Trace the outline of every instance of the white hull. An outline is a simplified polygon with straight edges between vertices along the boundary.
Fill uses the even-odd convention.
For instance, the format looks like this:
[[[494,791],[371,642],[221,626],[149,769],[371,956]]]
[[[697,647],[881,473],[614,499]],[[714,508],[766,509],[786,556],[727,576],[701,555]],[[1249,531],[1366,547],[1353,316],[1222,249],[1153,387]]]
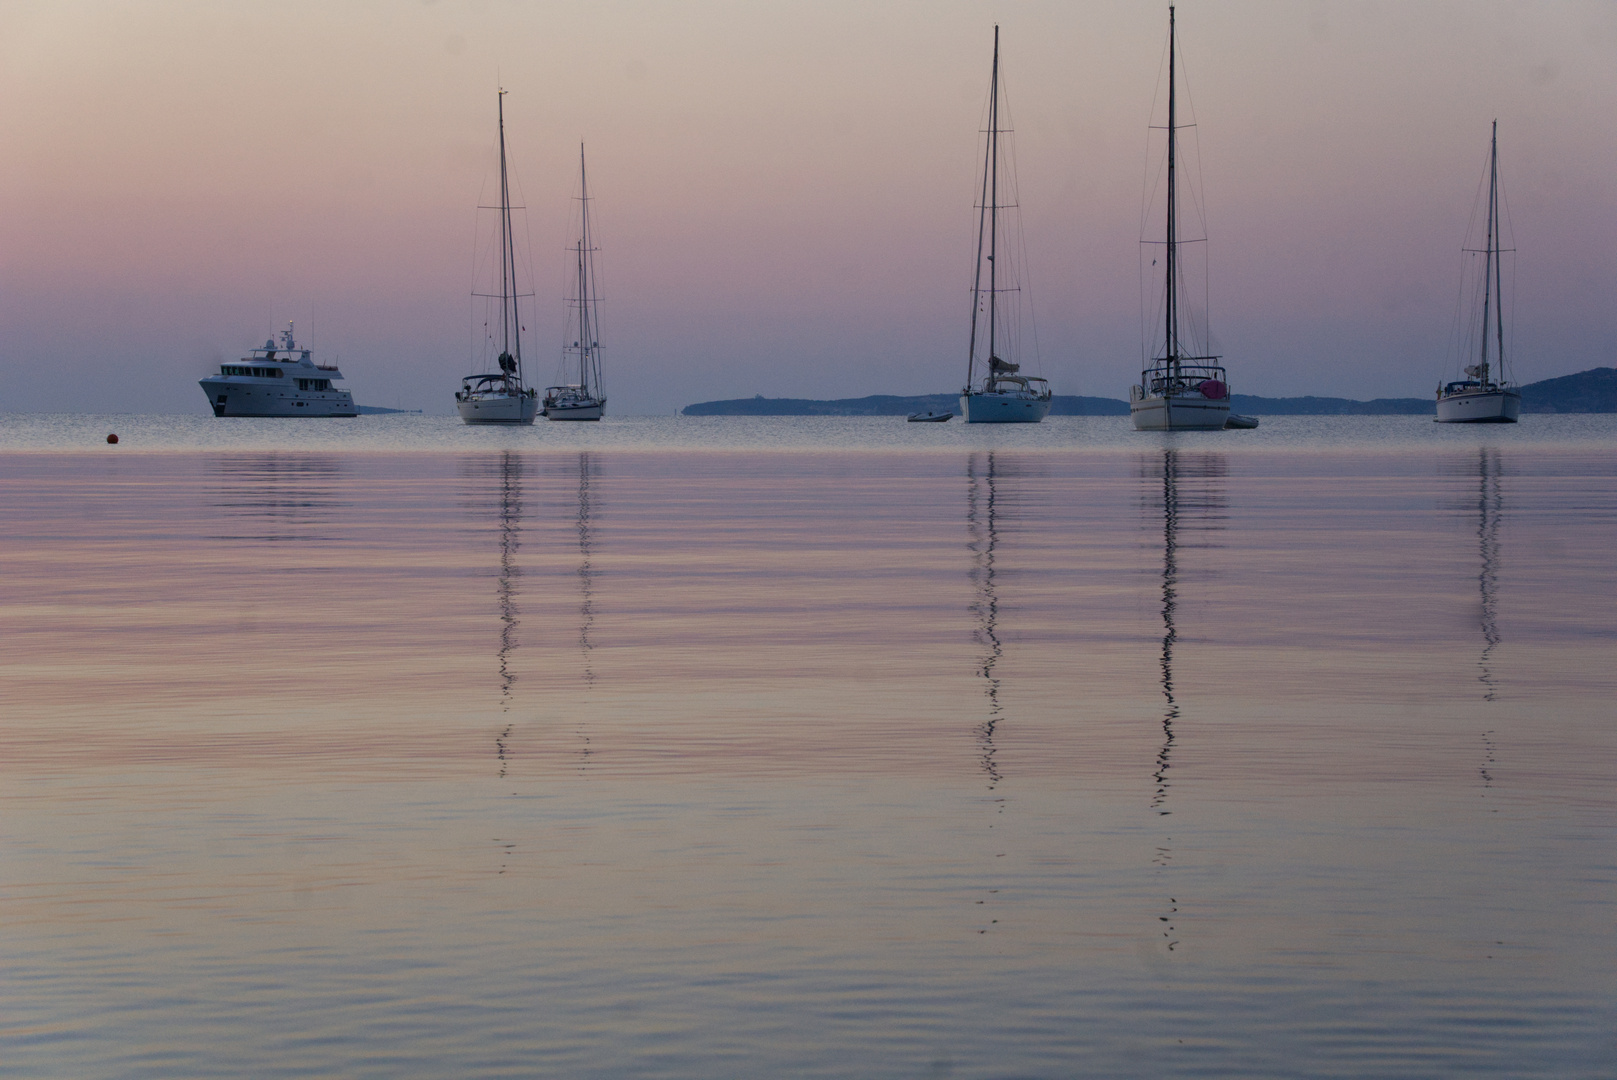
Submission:
[[[1153,430],[1224,430],[1230,415],[1229,399],[1215,400],[1198,397],[1191,397],[1151,395],[1136,398],[1130,402],[1130,413],[1134,431]]]
[[[278,380],[276,385],[267,380],[261,383],[248,384],[209,379],[199,381],[216,417],[354,417],[359,414],[350,392],[337,390],[323,391],[301,391],[286,388],[287,379]]]
[[[1031,395],[968,393],[960,396],[960,412],[965,423],[1039,423],[1049,414],[1051,403],[1050,397],[1036,397]]]
[[[538,399],[535,395],[521,394],[521,395],[480,397],[457,401],[457,411],[465,424],[507,424],[532,425],[538,413]]]
[[[1442,423],[1513,423],[1518,421],[1522,398],[1518,391],[1505,389],[1455,393],[1440,397],[1436,405],[1436,421]]]
[[[604,413],[604,401],[565,403],[547,405],[543,414],[551,421],[599,421]]]

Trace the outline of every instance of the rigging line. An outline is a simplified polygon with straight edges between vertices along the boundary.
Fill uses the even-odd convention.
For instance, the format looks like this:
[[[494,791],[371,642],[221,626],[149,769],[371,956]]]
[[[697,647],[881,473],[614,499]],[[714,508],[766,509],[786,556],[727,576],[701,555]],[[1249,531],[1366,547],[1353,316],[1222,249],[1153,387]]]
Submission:
[[[987,212],[989,170],[988,163],[992,145],[990,140],[985,147],[984,164],[981,179],[981,192],[976,206],[979,210],[979,225],[974,266],[973,299],[969,338],[966,390],[970,390],[974,375],[976,336],[978,316],[981,304],[982,255],[985,219]],[[997,80],[997,66],[995,67],[995,79],[991,81],[990,98],[992,102],[994,84]],[[997,65],[998,30],[996,25],[995,32],[995,57]],[[990,128],[992,125],[992,106],[990,105]]]
[[[1169,48],[1166,40],[1159,56],[1159,68],[1153,87],[1153,95],[1148,116],[1147,133],[1147,145],[1145,159],[1147,174],[1152,160],[1150,131],[1161,129],[1150,123],[1160,100],[1163,71],[1168,59]],[[1140,235],[1144,235],[1150,207],[1154,202],[1155,187],[1146,193],[1141,205],[1141,222]],[[1158,178],[1160,182],[1160,167]]]
[[[1034,369],[1042,374],[1042,360],[1037,333],[1036,308],[1031,279],[1031,261],[1027,253],[1025,225],[1020,210],[1020,180],[1014,128],[1009,128],[1012,135],[1007,156],[1013,202],[1009,206],[1016,211],[1013,230],[1016,260],[1011,268],[1016,286],[1005,291],[1026,292],[1025,300],[1018,303],[1014,313],[1018,330],[1015,346],[1016,350],[1015,360],[1022,361],[1022,339],[1020,333],[1020,320],[1026,317]],[[1004,92],[1006,113],[1011,111],[1008,88]]]
[[[1515,282],[1516,264],[1513,230],[1509,228],[1508,206],[1505,189],[1501,183],[1499,193],[1501,205],[1501,230],[1511,232],[1511,247],[1503,250],[1513,255],[1512,289],[1510,291],[1511,316],[1509,338],[1511,346],[1512,366],[1514,366],[1516,321],[1516,301],[1518,293]],[[1502,364],[1501,376],[1505,375]],[[1503,295],[1500,302],[1503,304]]]

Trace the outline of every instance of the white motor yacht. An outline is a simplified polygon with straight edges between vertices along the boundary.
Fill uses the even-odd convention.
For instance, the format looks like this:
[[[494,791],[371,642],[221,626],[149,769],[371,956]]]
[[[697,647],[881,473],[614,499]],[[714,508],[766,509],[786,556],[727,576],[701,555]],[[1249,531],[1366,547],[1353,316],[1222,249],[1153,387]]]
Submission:
[[[337,366],[314,364],[310,350],[296,345],[292,322],[281,332],[279,345],[273,338],[238,361],[221,365],[219,373],[199,381],[216,417],[353,417],[359,415],[350,391],[332,384],[344,378]]]

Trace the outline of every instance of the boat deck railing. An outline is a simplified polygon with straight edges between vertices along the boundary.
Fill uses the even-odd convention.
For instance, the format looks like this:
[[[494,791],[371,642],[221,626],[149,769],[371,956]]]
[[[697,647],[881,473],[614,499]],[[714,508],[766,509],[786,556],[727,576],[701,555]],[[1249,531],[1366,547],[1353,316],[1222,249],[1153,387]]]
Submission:
[[[1131,388],[1131,400],[1138,400],[1147,396],[1210,396],[1201,388],[1208,382],[1217,382],[1224,392],[1216,400],[1226,400],[1229,395],[1226,373],[1222,365],[1206,363],[1187,363],[1182,361],[1176,364],[1161,361],[1143,371],[1140,383]]]

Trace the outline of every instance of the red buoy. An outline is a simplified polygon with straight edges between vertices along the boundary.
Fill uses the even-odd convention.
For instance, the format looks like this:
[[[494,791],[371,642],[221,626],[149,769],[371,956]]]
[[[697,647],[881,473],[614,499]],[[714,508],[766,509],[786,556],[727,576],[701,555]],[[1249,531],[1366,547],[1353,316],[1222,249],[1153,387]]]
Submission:
[[[115,433],[107,435],[107,444],[116,444],[119,442],[119,438]]]

